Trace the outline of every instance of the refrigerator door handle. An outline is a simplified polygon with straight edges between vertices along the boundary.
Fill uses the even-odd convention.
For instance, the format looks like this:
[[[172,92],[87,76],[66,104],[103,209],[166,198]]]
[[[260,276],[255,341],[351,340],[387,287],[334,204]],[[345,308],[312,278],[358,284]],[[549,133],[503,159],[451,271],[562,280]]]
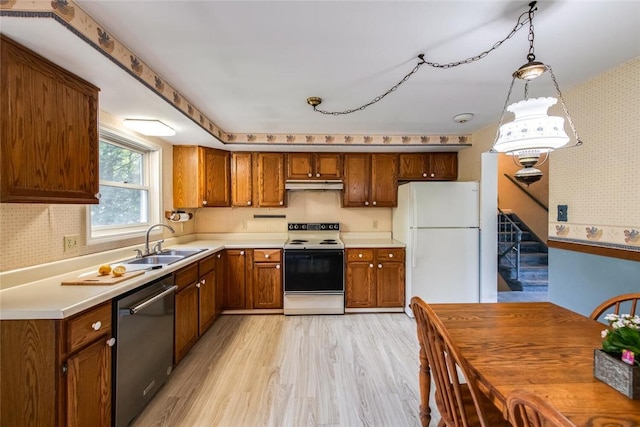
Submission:
[[[417,229],[413,228],[412,230],[411,228],[411,249],[412,247],[411,254],[411,260],[412,268],[416,268],[416,253],[417,249],[416,245],[417,235]]]
[[[411,222],[409,226],[412,227],[418,227],[417,220],[418,216],[417,212],[418,206],[417,201],[416,192],[415,188],[411,188],[411,194],[410,192],[411,201],[410,206],[411,210],[410,215],[411,213]]]

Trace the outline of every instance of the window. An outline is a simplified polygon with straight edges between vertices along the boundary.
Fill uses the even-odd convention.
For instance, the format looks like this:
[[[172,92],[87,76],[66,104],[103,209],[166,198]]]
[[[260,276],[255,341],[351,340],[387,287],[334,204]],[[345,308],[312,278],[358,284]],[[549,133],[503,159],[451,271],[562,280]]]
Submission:
[[[99,152],[100,200],[98,205],[92,205],[89,210],[90,235],[92,239],[131,237],[138,235],[147,229],[149,225],[158,222],[159,216],[159,152],[157,148],[147,143],[106,128],[100,127]]]

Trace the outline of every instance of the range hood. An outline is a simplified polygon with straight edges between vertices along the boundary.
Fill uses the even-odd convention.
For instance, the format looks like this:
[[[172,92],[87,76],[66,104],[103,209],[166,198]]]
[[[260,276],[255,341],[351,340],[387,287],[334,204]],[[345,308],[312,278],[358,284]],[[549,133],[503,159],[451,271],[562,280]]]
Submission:
[[[343,190],[343,182],[339,180],[327,180],[323,181],[315,180],[287,180],[285,183],[285,189],[288,190],[298,191],[303,190],[336,190],[338,191]]]

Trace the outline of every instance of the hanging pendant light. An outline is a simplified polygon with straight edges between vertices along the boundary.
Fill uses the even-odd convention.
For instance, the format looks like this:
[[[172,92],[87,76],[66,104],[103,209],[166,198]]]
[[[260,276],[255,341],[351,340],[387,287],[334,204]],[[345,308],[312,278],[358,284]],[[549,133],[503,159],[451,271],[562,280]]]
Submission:
[[[539,180],[542,176],[542,172],[534,166],[543,164],[548,159],[549,152],[564,147],[570,140],[564,129],[564,118],[557,116],[548,116],[548,108],[560,101],[568,123],[574,135],[577,146],[582,144],[570,116],[551,67],[535,60],[534,45],[533,15],[536,10],[536,2],[531,2],[529,12],[529,52],[527,56],[528,62],[513,73],[511,83],[499,123],[495,142],[492,151],[505,153],[512,156],[522,168],[515,175],[516,180],[528,185]],[[545,73],[548,70],[557,93],[557,98],[551,97],[528,98],[528,86],[530,82]],[[516,78],[525,81],[524,99],[510,105],[510,98]],[[513,121],[503,124],[506,111],[512,112],[515,116]],[[544,159],[540,163],[540,157],[544,153]]]

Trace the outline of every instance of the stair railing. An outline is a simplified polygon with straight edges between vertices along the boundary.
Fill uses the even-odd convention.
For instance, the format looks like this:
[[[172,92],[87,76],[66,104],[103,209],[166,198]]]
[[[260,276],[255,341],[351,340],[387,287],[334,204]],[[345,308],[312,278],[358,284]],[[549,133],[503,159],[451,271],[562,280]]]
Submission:
[[[521,242],[523,233],[516,223],[511,220],[504,212],[498,209],[498,263],[503,258],[509,262],[514,268],[516,272],[516,279],[520,280],[520,264]]]

